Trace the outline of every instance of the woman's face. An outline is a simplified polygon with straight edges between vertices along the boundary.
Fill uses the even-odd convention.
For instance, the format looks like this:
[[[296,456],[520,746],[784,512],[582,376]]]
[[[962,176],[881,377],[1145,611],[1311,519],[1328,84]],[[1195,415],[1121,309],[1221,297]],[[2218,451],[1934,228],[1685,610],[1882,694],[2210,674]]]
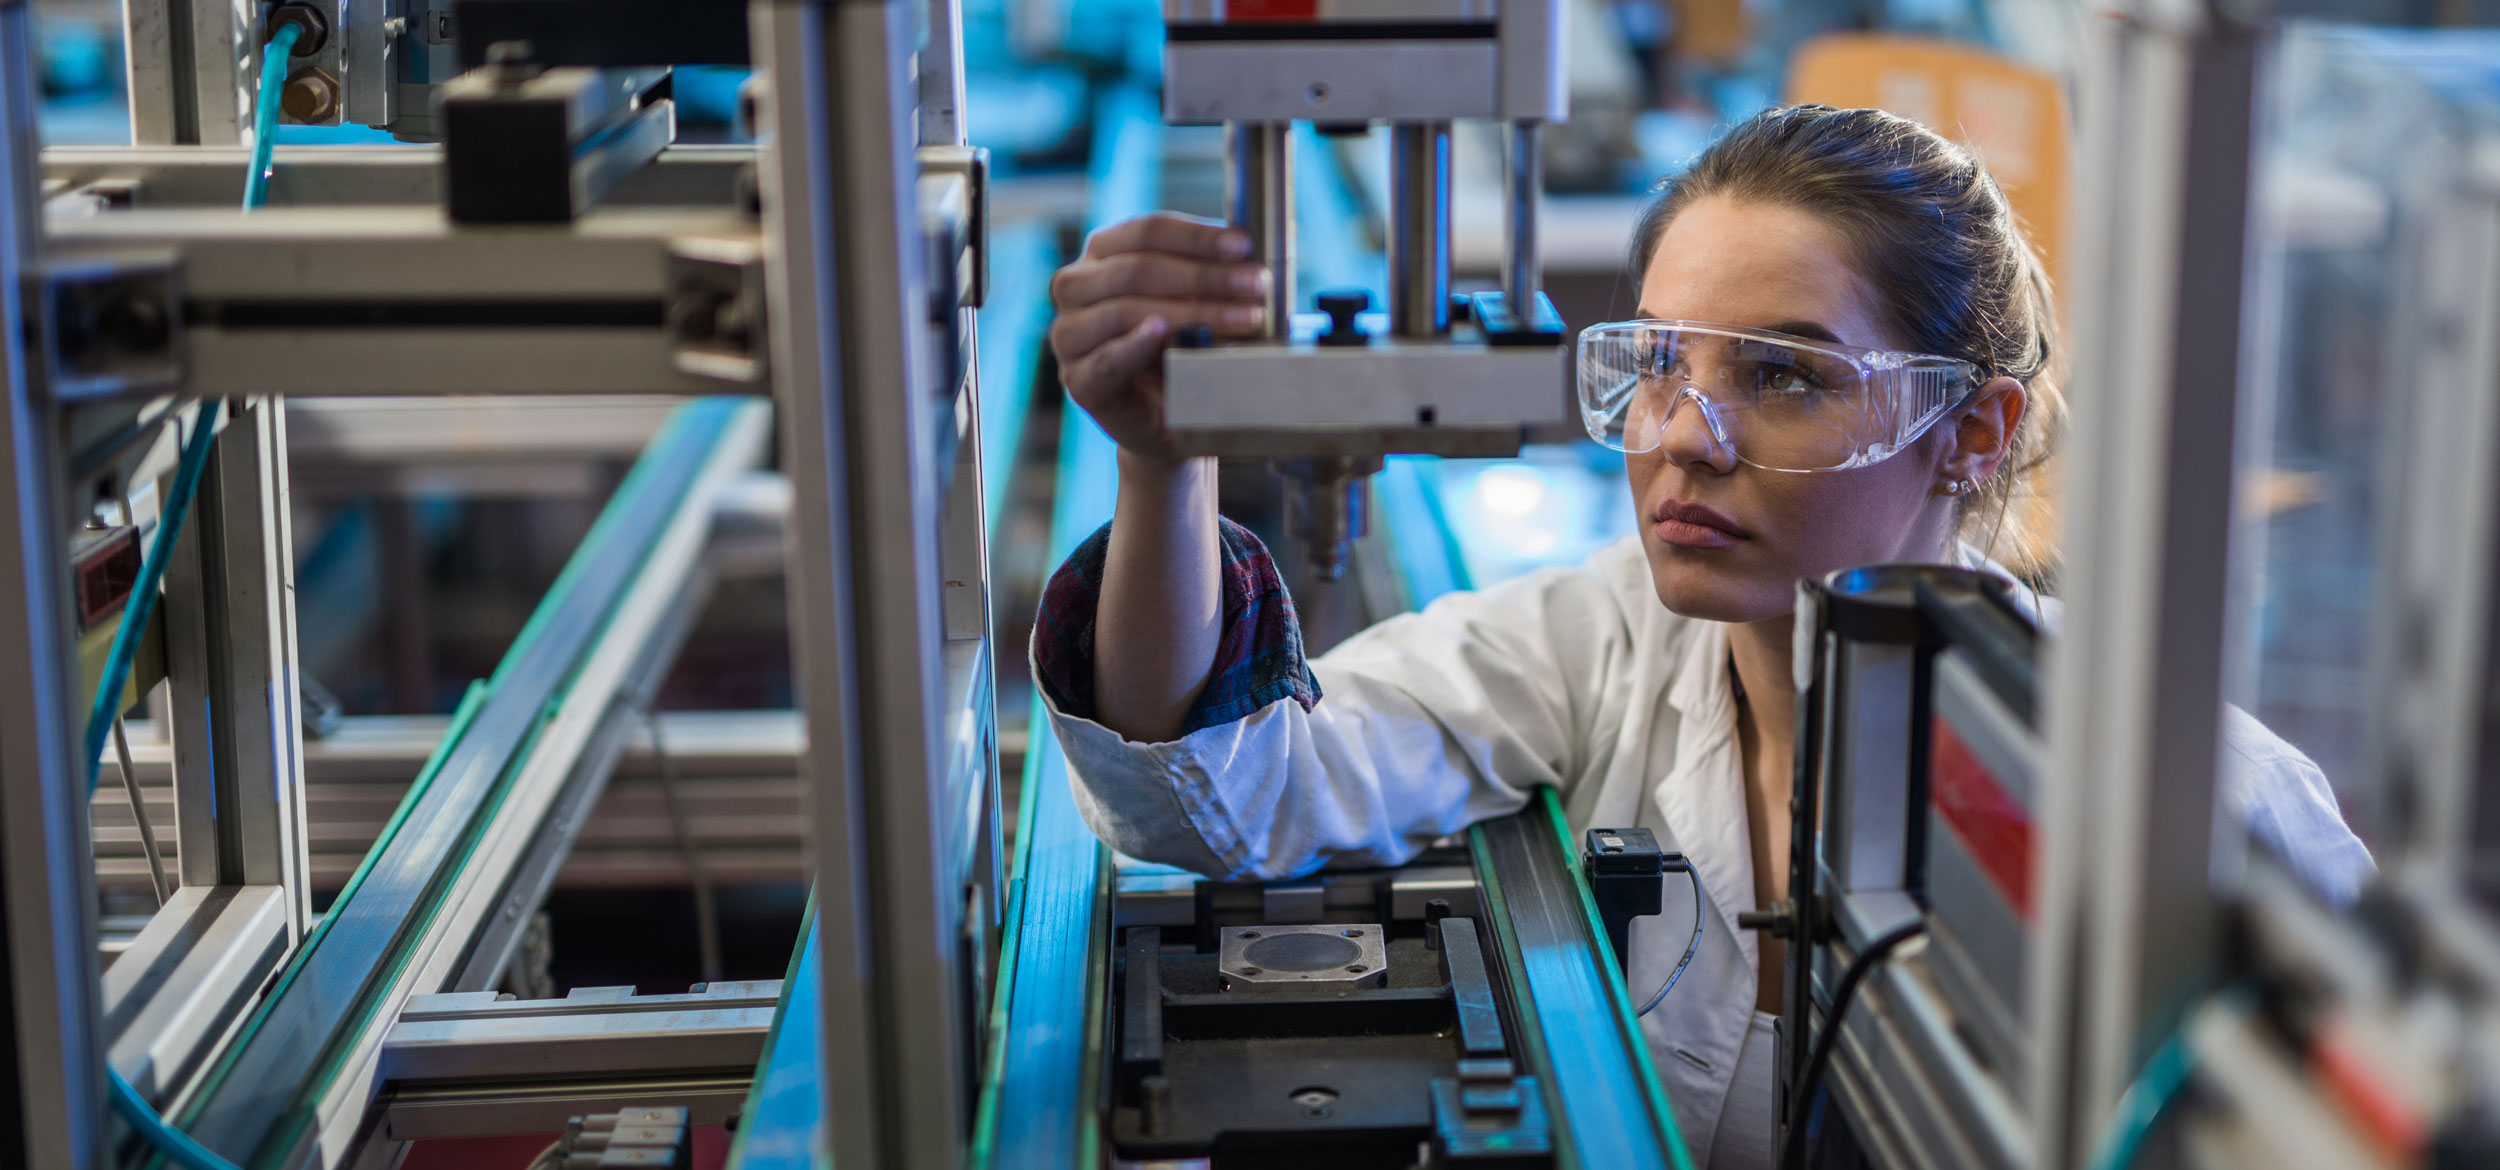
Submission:
[[[1688,616],[1731,622],[1757,621],[1793,611],[1795,581],[1862,564],[1937,560],[1947,547],[1952,514],[1940,463],[1952,442],[1953,418],[1944,419],[1911,447],[1870,467],[1809,474],[1769,471],[1739,462],[1725,444],[1714,443],[1698,410],[1682,409],[1671,418],[1656,450],[1626,456],[1629,484],[1656,593],[1669,609]],[[1733,324],[1866,347],[1904,348],[1878,326],[1877,300],[1850,261],[1841,235],[1808,211],[1709,197],[1687,207],[1666,228],[1641,285],[1638,317]]]

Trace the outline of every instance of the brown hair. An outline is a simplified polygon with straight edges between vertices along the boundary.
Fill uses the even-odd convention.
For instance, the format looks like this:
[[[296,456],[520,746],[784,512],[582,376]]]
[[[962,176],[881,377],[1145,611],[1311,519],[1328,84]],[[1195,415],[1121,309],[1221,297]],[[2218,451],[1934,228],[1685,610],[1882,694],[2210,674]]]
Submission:
[[[1669,223],[1689,205],[1713,196],[1793,208],[1825,217],[1840,228],[1856,250],[1856,269],[1879,296],[1883,324],[1905,349],[1959,358],[1981,367],[1983,380],[2004,375],[2024,384],[2029,404],[1998,472],[1958,504],[1957,532],[2035,583],[2056,573],[2056,546],[2049,460],[2066,412],[2056,366],[2064,361],[2046,272],[2000,188],[1973,154],[1915,122],[1877,110],[1803,105],[1772,109],[1738,124],[1704,151],[1683,174],[1661,181],[1638,217],[1632,248],[1633,279],[1642,279]]]

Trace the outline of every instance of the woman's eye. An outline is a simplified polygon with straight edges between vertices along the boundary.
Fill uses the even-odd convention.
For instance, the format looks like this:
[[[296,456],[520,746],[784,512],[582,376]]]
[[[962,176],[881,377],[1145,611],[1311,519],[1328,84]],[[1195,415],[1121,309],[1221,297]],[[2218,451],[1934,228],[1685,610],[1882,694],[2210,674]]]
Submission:
[[[1826,389],[1821,380],[1808,369],[1801,367],[1787,367],[1767,370],[1763,379],[1764,390],[1771,393],[1794,398],[1813,398]]]

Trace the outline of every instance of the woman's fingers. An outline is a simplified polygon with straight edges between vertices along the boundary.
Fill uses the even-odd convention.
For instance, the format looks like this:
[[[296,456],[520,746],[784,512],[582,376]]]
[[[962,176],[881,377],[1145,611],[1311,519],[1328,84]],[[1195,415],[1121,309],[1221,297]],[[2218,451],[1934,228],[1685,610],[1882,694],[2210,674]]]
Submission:
[[[1150,315],[1132,329],[1088,353],[1077,365],[1066,371],[1065,382],[1089,412],[1116,405],[1132,408],[1159,405],[1140,402],[1113,402],[1123,390],[1130,389],[1159,356],[1170,331],[1170,325],[1161,315]]]
[[[1215,263],[1177,254],[1158,252],[1128,252],[1097,259],[1088,259],[1061,269],[1051,280],[1051,300],[1062,312],[1121,296],[1259,301],[1265,297],[1269,279],[1263,266],[1253,263]]]
[[[1269,277],[1264,267],[1250,261],[1248,236],[1224,226],[1164,212],[1118,223],[1093,234],[1082,257],[1053,276],[1050,293],[1058,313],[1048,337],[1070,395],[1127,450],[1162,454],[1168,446],[1155,367],[1175,331],[1201,325],[1225,336],[1255,336],[1265,325]]]
[[[1263,327],[1265,311],[1262,305],[1237,302],[1123,296],[1060,314],[1050,329],[1050,342],[1063,367],[1074,364],[1096,348],[1131,331],[1150,316],[1161,316],[1172,329],[1203,324],[1225,335],[1244,336],[1256,333]]]
[[[1248,234],[1222,224],[1168,212],[1158,212],[1117,223],[1096,231],[1088,239],[1084,254],[1089,259],[1139,251],[1162,252],[1212,261],[1236,261],[1248,259],[1251,249]]]

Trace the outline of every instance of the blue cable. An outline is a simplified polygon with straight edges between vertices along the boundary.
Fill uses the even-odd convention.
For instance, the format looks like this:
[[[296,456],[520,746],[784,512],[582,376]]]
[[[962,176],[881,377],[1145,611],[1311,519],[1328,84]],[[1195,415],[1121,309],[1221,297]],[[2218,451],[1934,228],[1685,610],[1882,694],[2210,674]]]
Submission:
[[[302,33],[301,25],[289,23],[274,31],[267,40],[253,115],[253,138],[251,160],[242,205],[247,210],[262,206],[266,202],[267,187],[273,167],[272,154],[287,64]]]
[[[211,399],[202,406],[192,434],[184,444],[173,487],[120,619],[85,729],[85,742],[90,795],[99,780],[103,745],[131,671],[138,638],[154,611],[165,566],[198,485],[216,435],[223,400]],[[152,1145],[184,1170],[237,1170],[232,1165],[164,1121],[117,1070],[107,1067],[113,1108]]]
[[[2133,1164],[2168,1107],[2189,1081],[2197,1060],[2183,1026],[2163,1043],[2119,1100],[2088,1165],[2093,1170],[2125,1170]]]
[[[187,1170],[239,1170],[236,1166],[169,1124],[146,1102],[120,1073],[108,1068],[112,1108],[172,1163]]]
[[[174,483],[121,616],[88,718],[83,739],[89,792],[91,796],[100,777],[102,755],[122,693],[128,683],[139,638],[155,610],[161,583],[175,538],[181,528],[203,472],[208,453],[215,440],[222,399],[211,399],[202,405],[194,430],[183,448]]]

